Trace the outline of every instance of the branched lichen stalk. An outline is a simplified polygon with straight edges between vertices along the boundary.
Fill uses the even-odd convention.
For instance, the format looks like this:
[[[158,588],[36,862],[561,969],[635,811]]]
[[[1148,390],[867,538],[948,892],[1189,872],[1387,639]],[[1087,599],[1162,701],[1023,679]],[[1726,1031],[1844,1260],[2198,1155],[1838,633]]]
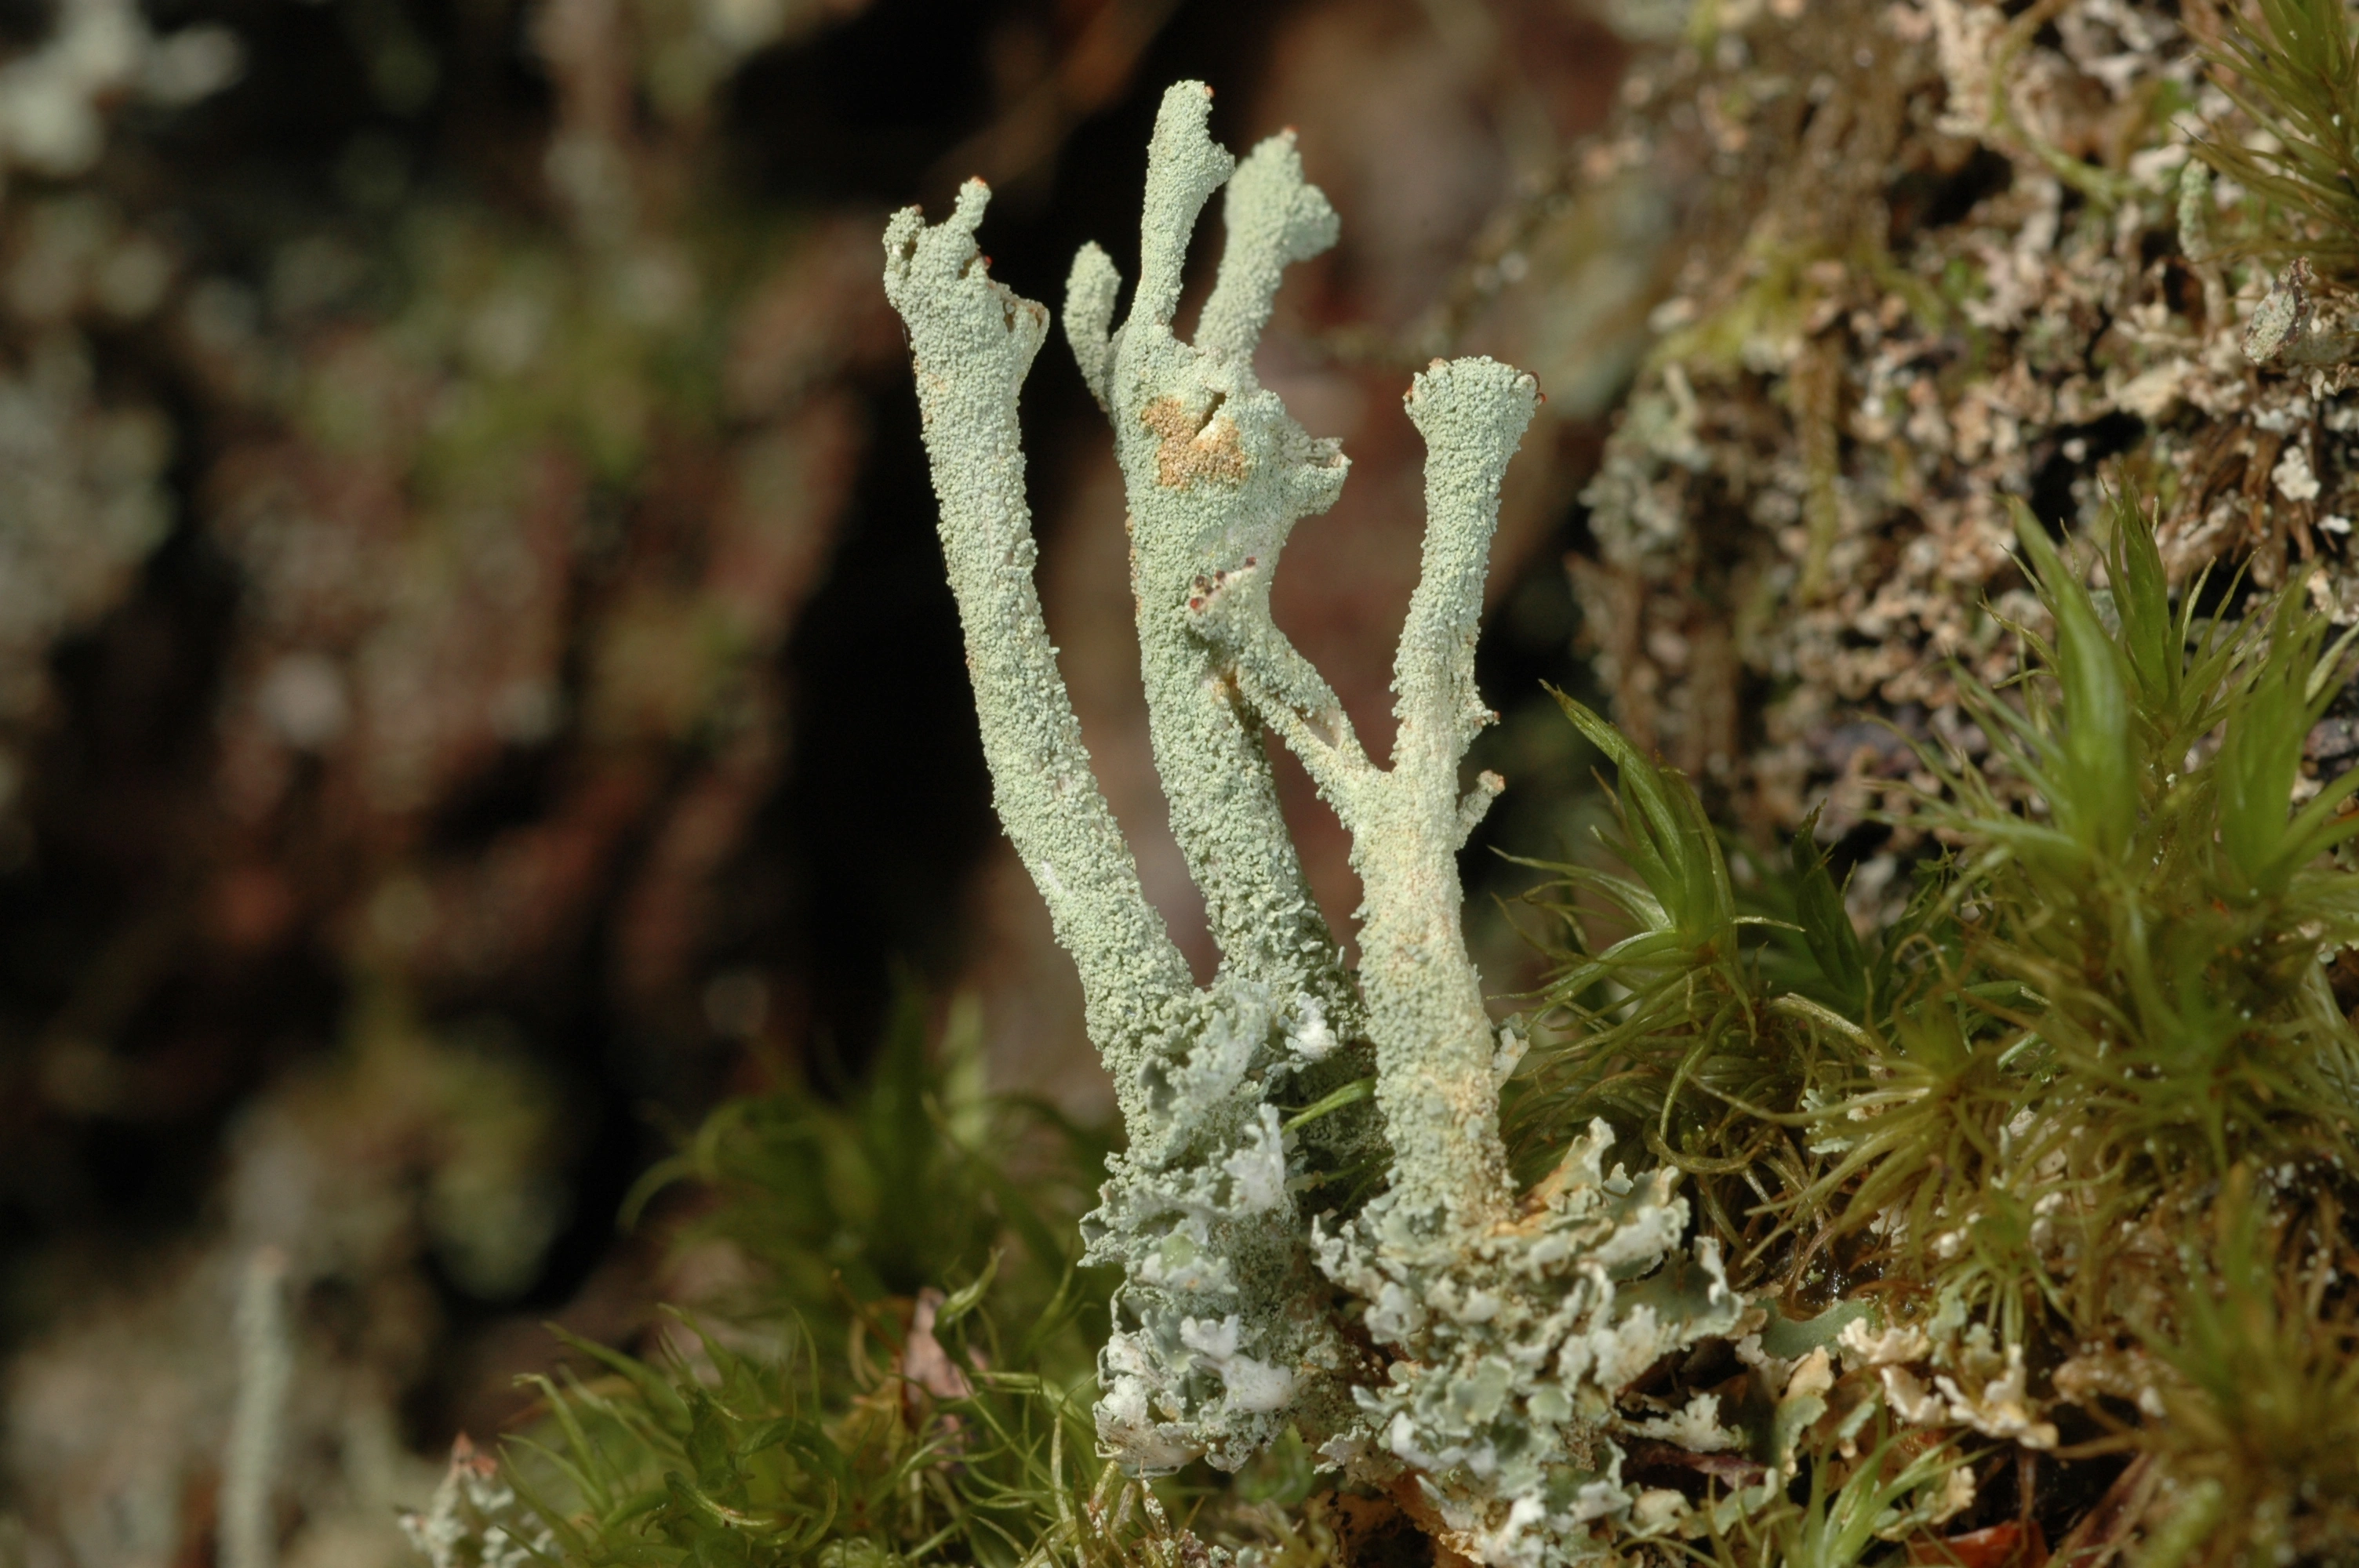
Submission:
[[[1487,773],[1462,801],[1458,772],[1467,747],[1493,716],[1474,688],[1473,656],[1485,572],[1506,467],[1532,416],[1537,387],[1531,377],[1484,358],[1436,364],[1417,378],[1408,409],[1426,440],[1428,524],[1420,578],[1396,654],[1397,730],[1394,767],[1380,784],[1371,779],[1352,836],[1365,890],[1361,978],[1378,1054],[1379,1097],[1403,1188],[1411,1182],[1471,1221],[1500,1218],[1509,1194],[1497,1125],[1498,1050],[1462,936],[1457,852],[1500,782]]]
[[[1470,1225],[1496,1220],[1509,1195],[1496,1119],[1498,1046],[1462,937],[1456,852],[1500,784],[1488,774],[1462,800],[1457,775],[1466,747],[1492,716],[1474,689],[1473,662],[1484,575],[1505,469],[1532,416],[1538,388],[1530,376],[1484,358],[1436,363],[1416,379],[1407,405],[1428,445],[1428,524],[1422,571],[1396,657],[1397,734],[1392,770],[1373,764],[1328,686],[1276,630],[1267,614],[1267,564],[1240,562],[1195,600],[1196,630],[1242,693],[1296,751],[1350,833],[1364,892],[1359,982],[1377,1054],[1377,1096],[1395,1158],[1394,1188],[1412,1206],[1439,1206]]]
[[[990,279],[973,237],[990,197],[981,181],[967,182],[950,222],[929,228],[914,209],[895,215],[886,235],[887,296],[908,326],[949,575],[959,607],[997,814],[1049,910],[1057,939],[1074,958],[1083,984],[1088,1027],[1115,1077],[1126,1117],[1137,1115],[1138,1069],[1154,1040],[1176,1024],[1194,996],[1187,966],[1141,889],[1132,855],[1095,781],[1041,612],[1033,574],[1036,559],[1016,410],[1020,387],[1048,331],[1048,311]]]
[[[1334,442],[1312,440],[1255,377],[1251,359],[1284,267],[1332,245],[1337,220],[1322,194],[1305,182],[1290,133],[1267,139],[1240,166],[1206,134],[1210,92],[1200,83],[1179,83],[1165,94],[1150,145],[1137,291],[1125,325],[1109,332],[1118,278],[1102,249],[1085,246],[1069,278],[1065,323],[1079,362],[1112,420],[1131,514],[1132,582],[1153,752],[1170,807],[1171,830],[1206,901],[1208,923],[1227,970],[1314,1008],[1328,1028],[1356,1035],[1355,1003],[1334,939],[1312,898],[1282,815],[1258,725],[1188,622],[1193,583],[1224,563],[1256,554],[1272,565],[1296,519],[1331,507],[1348,466]],[[1193,344],[1172,331],[1189,239],[1205,203],[1226,182],[1227,245]]]
[[[1129,1141],[1084,1227],[1089,1259],[1125,1270],[1099,1370],[1101,1445],[1136,1471],[1167,1471],[1200,1455],[1232,1469],[1290,1426],[1370,1483],[1409,1476],[1447,1543],[1497,1568],[1538,1568],[1608,1551],[1600,1522],[1666,1530],[1686,1501],[1625,1487],[1614,1432],[1723,1438],[1701,1411],[1681,1424],[1630,1424],[1620,1400],[1645,1369],[1702,1337],[1731,1333],[1745,1313],[1709,1246],[1682,1249],[1689,1214],[1671,1171],[1634,1177],[1603,1162],[1613,1133],[1596,1123],[1533,1192],[1513,1190],[1498,1126],[1498,1093],[1519,1046],[1492,1025],[1463,938],[1457,852],[1502,784],[1487,773],[1462,792],[1462,758],[1490,715],[1473,685],[1473,646],[1502,480],[1538,400],[1532,377],[1483,357],[1436,362],[1414,381],[1408,406],[1428,446],[1424,562],[1395,662],[1398,731],[1389,769],[1368,758],[1332,689],[1272,622],[1269,585],[1294,523],[1332,505],[1347,469],[1335,442],[1312,438],[1255,377],[1250,361],[1284,267],[1332,243],[1336,219],[1282,135],[1237,165],[1206,135],[1207,90],[1183,82],[1166,94],[1151,147],[1137,298],[1117,330],[1118,277],[1102,250],[1085,248],[1068,280],[1065,326],[1083,377],[1110,416],[1130,503],[1134,591],[1157,766],[1223,960],[1212,988],[1191,990],[1092,780],[1037,606],[1014,406],[1045,315],[986,278],[972,241],[984,193],[970,184],[951,222],[935,230],[905,211],[887,232],[887,287],[909,325],[945,540],[1000,810],[1083,974],[1094,1036],[1119,1085]],[[1358,972],[1349,975],[1306,889],[1261,741],[1268,728],[1296,752],[1350,832],[1364,889]],[[1226,181],[1228,244],[1193,344],[1172,332],[1189,235],[1206,200]],[[1386,1148],[1350,1114],[1288,1120],[1372,1059]],[[1386,1188],[1349,1213],[1339,1174],[1356,1159],[1389,1154]]]
[[[1129,1141],[1086,1227],[1090,1260],[1125,1268],[1114,1333],[1101,1357],[1100,1431],[1109,1448],[1142,1470],[1169,1469],[1201,1454],[1234,1467],[1292,1421],[1330,1428],[1350,1409],[1338,1377],[1348,1357],[1332,1324],[1296,1307],[1319,1286],[1294,1189],[1308,1174],[1270,1098],[1338,1052],[1337,1023],[1350,1027],[1350,992],[1306,894],[1276,894],[1266,857],[1213,859],[1199,871],[1221,922],[1256,933],[1210,992],[1200,992],[1140,889],[1133,860],[1093,779],[1039,611],[1016,407],[1021,383],[1046,330],[1046,311],[991,281],[973,240],[988,192],[971,181],[948,223],[929,228],[913,209],[896,216],[886,232],[886,292],[908,326],[949,575],[960,608],[995,805],[1082,976],[1091,1033],[1115,1083]],[[1228,171],[1225,155],[1201,148],[1161,170],[1165,199],[1197,206]],[[1147,250],[1158,287],[1176,297],[1184,230],[1172,254]],[[1195,792],[1172,792],[1201,811],[1225,787],[1210,769]],[[1276,818],[1264,758],[1244,790]],[[1282,864],[1300,882],[1289,844]],[[1233,832],[1239,856],[1253,840]]]

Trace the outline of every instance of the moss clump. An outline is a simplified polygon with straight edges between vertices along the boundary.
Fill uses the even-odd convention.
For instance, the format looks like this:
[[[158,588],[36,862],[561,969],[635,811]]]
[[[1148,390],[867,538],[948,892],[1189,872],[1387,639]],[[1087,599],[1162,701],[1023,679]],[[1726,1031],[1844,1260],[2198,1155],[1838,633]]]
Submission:
[[[672,1157],[649,1170],[624,1206],[627,1223],[670,1189],[699,1194],[679,1234],[684,1246],[716,1246],[741,1261],[735,1282],[708,1305],[738,1321],[799,1322],[821,1367],[841,1363],[852,1328],[846,1304],[916,1300],[923,1291],[995,1272],[994,1301],[1010,1321],[1034,1322],[1066,1337],[1054,1355],[1068,1371],[1085,1366],[1105,1327],[1105,1291],[1073,1274],[1074,1221],[1094,1195],[1108,1149],[1103,1131],[1076,1124],[1043,1103],[990,1096],[983,1088],[980,1022],[971,1002],[957,1003],[931,1039],[923,1000],[913,991],[902,996],[867,1074],[835,1098],[791,1076],[772,1092],[733,1099],[711,1114]]]
[[[1937,783],[1901,811],[1942,845],[1900,914],[1862,935],[1807,830],[1766,914],[1750,913],[1692,790],[1576,704],[1567,708],[1621,773],[1611,849],[1632,875],[1574,865],[1535,897],[1574,938],[1548,999],[1560,1029],[1525,1074],[1514,1124],[1520,1151],[1537,1153],[1601,1115],[1694,1179],[1702,1223],[1767,1312],[1750,1351],[1669,1371],[1650,1395],[1669,1411],[1703,1395],[1756,1460],[1776,1465],[1777,1416],[1805,1379],[1815,1405],[1799,1431],[1808,1495],[1784,1487],[1721,1546],[1745,1562],[1846,1537],[1835,1519],[1882,1517],[1844,1560],[1873,1558],[1876,1541],[2035,1519],[2050,1537],[2100,1528],[2225,1563],[2245,1551],[2310,1554],[2354,1547],[2347,1415],[2331,1405],[2357,1376],[2347,1212],[2359,1050],[2332,960],[2359,936],[2359,881],[2337,856],[2359,827],[2349,773],[2299,803],[2302,747],[2344,671],[2299,586],[2267,598],[2239,621],[2205,619],[2201,592],[2169,593],[2150,524],[2119,502],[2094,590],[2024,509],[2017,516],[2022,558],[2052,631],[2022,630],[2025,668],[2003,691],[1967,681],[1965,705],[2003,778],[1928,747],[1922,766]],[[1860,1501],[1915,1461],[1929,1441],[1961,1457],[1959,1490],[1938,1519]],[[1780,1326],[1835,1321],[1815,1368]]]
[[[542,1404],[497,1466],[469,1452],[455,1460],[449,1508],[419,1519],[412,1533],[443,1562],[487,1561],[528,1541],[541,1558],[584,1563],[819,1563],[853,1568],[936,1560],[999,1565],[1046,1552],[1079,1564],[1168,1549],[1183,1540],[1153,1499],[1092,1456],[1088,1368],[1106,1326],[1107,1281],[1077,1269],[1076,1216],[1103,1164],[1103,1145],[1040,1107],[981,1095],[971,1019],[953,1008],[951,1028],[929,1052],[922,1009],[906,1000],[869,1075],[835,1101],[796,1081],[723,1106],[633,1197],[634,1211],[666,1187],[693,1191],[679,1242],[731,1281],[692,1313],[670,1309],[638,1357],[566,1336],[579,1375],[533,1379]],[[502,1509],[479,1506],[505,1485]]]
[[[2256,248],[2280,255],[2302,255],[2345,280],[2359,273],[2359,30],[2341,0],[2256,0],[2251,19],[2233,11],[2214,40],[2201,49],[2220,87],[2267,139],[2218,135],[2196,144],[2197,156],[2275,207],[2281,222]]]

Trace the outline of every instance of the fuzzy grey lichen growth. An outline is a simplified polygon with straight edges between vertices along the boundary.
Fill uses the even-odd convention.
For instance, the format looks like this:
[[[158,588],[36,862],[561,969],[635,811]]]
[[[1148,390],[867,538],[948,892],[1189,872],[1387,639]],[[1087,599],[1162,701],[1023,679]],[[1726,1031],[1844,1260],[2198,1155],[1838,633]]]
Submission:
[[[1304,181],[1290,134],[1266,140],[1240,166],[1205,134],[1209,91],[1186,83],[1166,93],[1150,146],[1138,287],[1125,324],[1109,332],[1118,280],[1105,253],[1092,243],[1078,254],[1068,284],[1065,326],[1083,373],[1111,417],[1131,512],[1133,588],[1154,755],[1169,802],[1172,831],[1205,898],[1209,923],[1228,970],[1316,1006],[1340,1032],[1354,1033],[1353,999],[1336,945],[1310,895],[1282,816],[1260,736],[1190,618],[1195,582],[1252,557],[1269,569],[1295,520],[1332,507],[1348,468],[1336,442],[1313,440],[1255,377],[1251,359],[1285,265],[1332,246],[1337,222],[1323,195]],[[1228,242],[1193,344],[1172,333],[1188,243],[1204,203],[1225,181]]]
[[[1288,1006],[1253,981],[1225,978],[1201,1000],[1198,1025],[1173,1036],[1167,1056],[1146,1072],[1147,1114],[1127,1121],[1131,1148],[1112,1161],[1100,1207],[1083,1223],[1089,1260],[1124,1268],[1114,1331],[1100,1358],[1099,1435],[1106,1452],[1141,1473],[1166,1473],[1200,1455],[1233,1469],[1292,1424],[1326,1431],[1349,1419],[1348,1379],[1359,1358],[1319,1310],[1320,1289],[1295,1192],[1309,1174],[1301,1141],[1286,1133],[1273,1098],[1333,1050],[1318,1014]]]
[[[1299,755],[1352,836],[1353,863],[1364,880],[1361,987],[1377,1055],[1377,1097],[1396,1159],[1395,1195],[1477,1225],[1497,1217],[1510,1195],[1496,1119],[1498,1042],[1459,929],[1462,896],[1454,856],[1501,783],[1486,773],[1462,801],[1457,778],[1465,748],[1492,717],[1473,689],[1473,663],[1484,576],[1505,468],[1532,415],[1537,389],[1528,376],[1484,358],[1436,364],[1417,377],[1407,404],[1428,445],[1428,531],[1421,570],[1395,665],[1398,732],[1390,771],[1370,762],[1332,690],[1274,625],[1267,610],[1269,573],[1281,535],[1250,541],[1250,551],[1213,566],[1205,587],[1188,600],[1198,635],[1249,702]]]
[[[426,1510],[405,1512],[398,1522],[413,1548],[427,1558],[432,1568],[525,1568],[554,1559],[557,1543],[549,1528],[522,1502],[493,1457],[477,1454],[463,1433],[455,1443],[448,1470]]]
[[[1050,911],[1057,937],[1081,969],[1091,1033],[1115,1075],[1126,1122],[1138,1119],[1138,1071],[1152,1043],[1175,1026],[1193,989],[1185,962],[1142,892],[1132,856],[1095,782],[1046,630],[1032,575],[1036,562],[1016,412],[1019,389],[1047,333],[1048,311],[989,279],[973,238],[990,195],[979,180],[963,186],[951,221],[929,229],[914,208],[896,214],[886,234],[887,297],[908,325],[951,586],[961,611],[995,808]]]
[[[1377,1198],[1341,1237],[1321,1238],[1321,1263],[1364,1303],[1368,1334],[1400,1351],[1387,1385],[1358,1392],[1369,1435],[1332,1446],[1339,1458],[1362,1443],[1419,1471],[1451,1546],[1485,1563],[1536,1565],[1582,1555],[1591,1521],[1636,1515],[1636,1523],[1666,1523],[1685,1507],[1676,1495],[1639,1494],[1622,1485],[1619,1449],[1610,1441],[1618,1394],[1663,1357],[1708,1337],[1735,1334],[1745,1313],[1710,1240],[1690,1260],[1680,1249],[1690,1216],[1669,1169],[1635,1178],[1601,1163],[1613,1134],[1598,1121],[1513,1216],[1472,1227],[1415,1205],[1399,1186]]]
[[[1299,1305],[1315,1281],[1288,1183],[1294,1178],[1269,1098],[1295,1072],[1332,1054],[1343,993],[1339,964],[1322,997],[1307,989],[1303,946],[1325,935],[1274,894],[1270,919],[1299,935],[1245,953],[1210,992],[1200,992],[1139,886],[1134,861],[1093,779],[1039,611],[1016,414],[1017,391],[1045,333],[1047,311],[987,279],[973,237],[989,193],[971,181],[951,222],[929,229],[914,210],[897,215],[886,234],[886,292],[908,325],[951,582],[961,611],[996,807],[1082,975],[1090,1029],[1114,1077],[1132,1146],[1115,1162],[1092,1227],[1092,1257],[1126,1267],[1116,1332],[1103,1356],[1101,1429],[1109,1445],[1140,1469],[1168,1470],[1202,1454],[1232,1467],[1320,1402],[1347,1410],[1332,1377],[1347,1357],[1332,1326]],[[1218,885],[1268,888],[1248,871]],[[1234,912],[1225,925],[1253,928]]]
[[[1271,621],[1270,581],[1294,523],[1333,504],[1348,467],[1335,442],[1311,438],[1256,378],[1251,359],[1285,267],[1332,244],[1337,220],[1283,134],[1237,163],[1206,135],[1209,90],[1182,82],[1165,94],[1149,153],[1138,284],[1127,319],[1114,326],[1120,281],[1103,250],[1084,247],[1069,277],[1064,322],[1083,377],[1111,418],[1130,504],[1134,593],[1156,763],[1223,961],[1213,985],[1199,991],[1142,895],[1133,861],[1092,778],[1034,593],[1015,402],[1047,314],[986,277],[973,238],[988,193],[971,182],[943,226],[904,211],[886,232],[886,290],[908,324],[945,544],[999,811],[1082,975],[1092,1033],[1114,1076],[1130,1141],[1086,1227],[1090,1259],[1125,1269],[1114,1334],[1101,1358],[1100,1440],[1134,1470],[1168,1471],[1201,1454],[1231,1468],[1290,1426],[1371,1480],[1415,1474],[1436,1528],[1457,1549],[1499,1565],[1568,1561],[1606,1549],[1593,1522],[1661,1529],[1686,1507],[1674,1493],[1636,1495],[1620,1483],[1617,1401],[1638,1373],[1668,1353],[1736,1328],[1745,1312],[1709,1249],[1686,1256],[1687,1207],[1668,1171],[1634,1178],[1601,1166],[1610,1134],[1596,1127],[1536,1191],[1515,1190],[1498,1126],[1498,1094],[1522,1047],[1493,1024],[1463,940],[1457,851],[1503,784],[1488,773],[1462,789],[1464,752],[1492,716],[1474,689],[1473,648],[1502,479],[1538,399],[1532,377],[1483,357],[1431,364],[1407,398],[1427,448],[1427,544],[1394,671],[1398,732],[1389,769],[1368,758],[1332,688]],[[1349,830],[1365,892],[1355,974],[1309,895],[1262,746],[1265,727],[1295,750]],[[1349,1216],[1321,1183],[1373,1152],[1366,1119],[1337,1113],[1289,1131],[1285,1113],[1364,1076],[1371,1065],[1390,1166],[1387,1188]],[[1225,184],[1226,249],[1192,343],[1172,331],[1188,242],[1205,202]]]

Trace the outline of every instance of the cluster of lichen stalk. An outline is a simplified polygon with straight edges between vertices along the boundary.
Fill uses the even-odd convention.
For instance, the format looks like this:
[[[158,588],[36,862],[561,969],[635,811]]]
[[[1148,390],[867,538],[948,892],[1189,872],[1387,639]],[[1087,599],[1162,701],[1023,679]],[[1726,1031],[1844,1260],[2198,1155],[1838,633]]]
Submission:
[[[1397,734],[1390,768],[1370,760],[1331,687],[1271,621],[1269,586],[1292,524],[1332,505],[1348,466],[1334,442],[1310,438],[1256,379],[1251,361],[1284,268],[1332,244],[1337,220],[1282,135],[1238,163],[1206,135],[1209,90],[1184,82],[1166,93],[1149,150],[1138,284],[1125,321],[1113,328],[1119,278],[1093,244],[1073,265],[1063,321],[1082,374],[1110,417],[1127,492],[1137,629],[1155,757],[1181,847],[1223,958],[1215,982],[1201,989],[1143,892],[1129,849],[1094,781],[1038,606],[1016,410],[1020,384],[1048,333],[1048,311],[991,280],[973,240],[989,192],[971,182],[943,225],[905,210],[886,232],[886,289],[908,328],[951,582],[959,604],[996,808],[1082,975],[1090,1030],[1115,1082],[1128,1141],[1086,1229],[1092,1260],[1124,1269],[1114,1333],[1100,1362],[1099,1434],[1107,1453],[1148,1474],[1201,1456],[1232,1469],[1289,1427],[1366,1479],[1416,1473],[1430,1525],[1462,1550],[1499,1563],[1578,1556],[1593,1520],[1667,1526],[1683,1499],[1625,1487],[1607,1427],[1622,1388],[1667,1352],[1733,1328],[1742,1310],[1710,1249],[1680,1254],[1688,1212],[1667,1173],[1636,1181],[1602,1169],[1602,1127],[1527,1196],[1509,1180],[1497,1106],[1520,1044],[1493,1025],[1463,941],[1457,852],[1502,784],[1488,773],[1461,791],[1463,754],[1490,715],[1474,689],[1473,646],[1501,481],[1538,395],[1532,377],[1483,357],[1433,362],[1406,400],[1428,449],[1424,562],[1395,661]],[[1266,730],[1292,748],[1350,832],[1364,895],[1353,971],[1308,892],[1262,744]],[[1226,250],[1191,342],[1173,331],[1188,241],[1204,205],[1225,184]],[[1334,1173],[1374,1155],[1388,1173],[1381,1193],[1346,1214]],[[1364,1114],[1290,1115],[1341,1099],[1372,1070],[1378,1126]]]

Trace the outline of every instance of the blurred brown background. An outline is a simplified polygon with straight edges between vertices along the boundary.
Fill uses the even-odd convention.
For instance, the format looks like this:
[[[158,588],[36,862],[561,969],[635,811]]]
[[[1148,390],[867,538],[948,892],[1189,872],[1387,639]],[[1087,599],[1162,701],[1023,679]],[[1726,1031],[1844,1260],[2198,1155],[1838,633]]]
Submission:
[[[1078,1024],[1078,991],[991,819],[899,334],[876,282],[885,213],[982,172],[997,192],[984,235],[997,276],[1052,304],[1084,238],[1131,265],[1145,140],[1160,88],[1185,75],[1214,83],[1214,132],[1237,149],[1287,124],[1343,218],[1343,245],[1289,280],[1261,368],[1310,430],[1343,438],[1355,465],[1342,504],[1301,530],[1278,595],[1281,618],[1381,745],[1391,645],[1416,570],[1422,457],[1397,398],[1435,351],[1490,351],[1536,369],[1551,398],[1513,478],[1482,663],[1512,795],[1466,862],[1478,885],[1508,885],[1492,847],[1546,852],[1572,749],[1516,716],[1582,673],[1563,567],[1607,406],[1632,363],[1683,173],[1667,167],[1584,181],[1580,150],[1608,113],[1627,51],[1679,19],[1562,0],[4,0],[0,18],[0,1563],[166,1564],[208,1562],[235,1275],[258,1246],[287,1255],[301,1330],[290,1465],[290,1563],[403,1562],[390,1507],[420,1501],[454,1433],[489,1433],[519,1407],[510,1379],[554,1359],[544,1320],[620,1342],[672,1291],[659,1228],[619,1234],[616,1206],[635,1177],[720,1097],[798,1071],[825,1087],[856,1075],[898,994],[978,998],[995,1079],[1094,1116],[1108,1103]],[[1024,407],[1049,612],[1103,780],[1173,926],[1212,964],[1147,759],[1124,583],[1121,491],[1102,424],[1060,346],[1040,357]],[[1339,829],[1285,763],[1314,883],[1339,924],[1357,902]],[[1490,920],[1485,961],[1512,983],[1516,951]]]

